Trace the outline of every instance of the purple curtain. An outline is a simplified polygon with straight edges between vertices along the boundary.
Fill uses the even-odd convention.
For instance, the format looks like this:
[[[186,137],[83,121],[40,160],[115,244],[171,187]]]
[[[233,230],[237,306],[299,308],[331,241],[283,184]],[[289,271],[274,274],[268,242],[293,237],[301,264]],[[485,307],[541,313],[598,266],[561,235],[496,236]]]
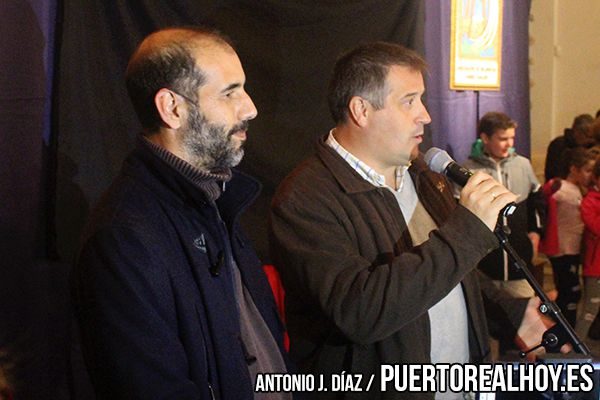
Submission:
[[[501,91],[453,91],[449,89],[450,65],[451,0],[426,0],[425,15],[425,54],[430,66],[430,73],[427,79],[427,104],[432,118],[431,129],[433,145],[446,150],[459,162],[466,160],[470,152],[471,145],[476,138],[476,125],[479,118],[488,111],[501,111],[506,113],[518,122],[515,146],[519,153],[529,157],[530,149],[529,81],[528,76],[528,18],[531,0],[504,0],[503,13]]]

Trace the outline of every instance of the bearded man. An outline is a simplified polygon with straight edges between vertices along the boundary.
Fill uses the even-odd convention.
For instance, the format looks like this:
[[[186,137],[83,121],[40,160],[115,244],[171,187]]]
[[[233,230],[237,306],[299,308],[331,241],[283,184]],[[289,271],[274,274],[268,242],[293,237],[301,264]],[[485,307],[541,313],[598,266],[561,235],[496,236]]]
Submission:
[[[282,347],[282,328],[261,264],[239,226],[239,215],[257,195],[260,186],[255,180],[232,169],[242,158],[248,123],[258,114],[254,104],[244,89],[245,75],[239,58],[228,40],[218,32],[203,29],[174,28],[154,32],[144,40],[132,56],[126,71],[127,89],[143,128],[136,147],[126,160],[120,173],[94,211],[84,234],[83,244],[73,276],[73,299],[82,339],[84,356],[98,399],[246,399],[257,398],[290,399],[290,393],[255,394],[253,389],[258,373],[284,373],[288,371],[287,360]]]

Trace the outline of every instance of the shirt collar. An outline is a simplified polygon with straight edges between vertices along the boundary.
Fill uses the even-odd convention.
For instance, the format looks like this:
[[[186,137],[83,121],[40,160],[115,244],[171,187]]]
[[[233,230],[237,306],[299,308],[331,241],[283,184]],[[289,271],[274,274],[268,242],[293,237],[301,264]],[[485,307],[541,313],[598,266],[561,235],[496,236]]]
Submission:
[[[395,192],[401,192],[404,182],[404,176],[410,165],[404,166],[397,166],[395,172],[395,185],[398,189],[386,185],[385,178],[384,176],[378,173],[372,168],[351,153],[338,143],[334,136],[335,127],[330,131],[325,143],[332,148],[365,180],[377,187],[386,187]]]

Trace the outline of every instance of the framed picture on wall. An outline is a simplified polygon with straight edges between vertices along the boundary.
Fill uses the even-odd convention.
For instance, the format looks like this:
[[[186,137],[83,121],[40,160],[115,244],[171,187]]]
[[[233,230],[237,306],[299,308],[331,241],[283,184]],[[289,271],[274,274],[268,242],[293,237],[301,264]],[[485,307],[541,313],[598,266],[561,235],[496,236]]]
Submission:
[[[500,90],[502,42],[502,20],[503,0],[452,0],[451,21],[450,90]]]

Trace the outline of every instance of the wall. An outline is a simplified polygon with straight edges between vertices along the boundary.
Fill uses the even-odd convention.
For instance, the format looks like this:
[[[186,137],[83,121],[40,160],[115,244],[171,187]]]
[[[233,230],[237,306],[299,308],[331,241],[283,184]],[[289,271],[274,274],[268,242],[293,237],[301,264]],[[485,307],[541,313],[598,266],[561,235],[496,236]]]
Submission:
[[[564,128],[570,126],[574,117],[582,113],[594,114],[600,107],[600,39],[600,25],[597,20],[600,15],[600,0],[533,0],[530,17],[530,48],[531,124],[532,162],[538,176],[542,176],[546,148],[552,138],[561,135]]]

